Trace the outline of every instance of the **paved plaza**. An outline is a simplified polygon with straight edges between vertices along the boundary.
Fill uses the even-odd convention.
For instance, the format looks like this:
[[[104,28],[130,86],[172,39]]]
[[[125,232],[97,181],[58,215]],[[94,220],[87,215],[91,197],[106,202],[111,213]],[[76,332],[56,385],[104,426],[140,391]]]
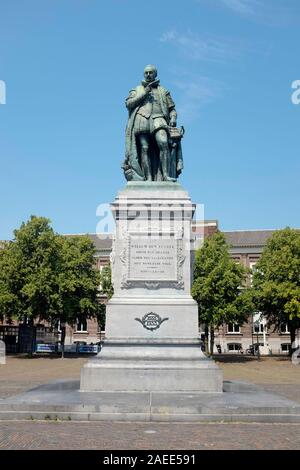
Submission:
[[[35,422],[24,422],[2,422],[0,432],[0,449],[66,449],[70,450],[87,449],[95,450],[106,449],[124,450],[151,449],[181,450],[222,449],[300,449],[300,425],[286,424],[192,424],[138,423],[111,423],[103,422],[99,423]]]
[[[80,422],[42,421],[1,421],[0,426],[0,449],[7,449],[171,449],[300,449],[300,424],[282,424],[234,423],[230,424],[162,423]],[[79,379],[80,369],[87,359],[82,357],[78,358],[32,358],[8,356],[6,366],[0,366],[0,398],[6,398],[50,381],[66,378]],[[218,362],[224,372],[224,380],[242,380],[258,384],[267,390],[272,391],[300,403],[300,367],[292,364],[285,358],[268,358],[257,361],[238,356],[233,358],[224,358]]]

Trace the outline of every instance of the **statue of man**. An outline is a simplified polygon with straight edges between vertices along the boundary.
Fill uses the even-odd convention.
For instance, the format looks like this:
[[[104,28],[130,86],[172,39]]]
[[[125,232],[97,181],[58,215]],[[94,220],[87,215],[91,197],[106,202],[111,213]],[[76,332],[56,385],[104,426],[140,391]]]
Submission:
[[[157,78],[157,71],[156,67],[152,65],[147,65],[144,70],[144,79],[139,86],[131,90],[126,101],[126,106],[129,112],[129,117],[126,132],[126,154],[123,166],[125,176],[127,180],[165,181],[175,181],[183,167],[180,139],[172,139],[172,135],[171,128],[176,128],[177,115],[175,105],[169,92],[162,86]]]

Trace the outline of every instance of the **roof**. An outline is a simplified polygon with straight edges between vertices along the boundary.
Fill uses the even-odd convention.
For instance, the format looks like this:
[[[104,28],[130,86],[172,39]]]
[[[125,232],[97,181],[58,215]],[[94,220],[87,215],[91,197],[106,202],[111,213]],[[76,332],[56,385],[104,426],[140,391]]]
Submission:
[[[246,231],[241,231],[223,232],[225,236],[227,242],[230,246],[235,247],[248,247],[252,246],[259,247],[264,247],[268,239],[277,230],[248,230]],[[111,251],[112,247],[112,234],[86,234],[91,240],[94,244],[97,251]]]
[[[268,238],[270,238],[276,230],[249,230],[245,231],[241,231],[223,232],[225,236],[227,243],[231,246],[235,247],[239,247],[256,246],[261,247],[266,245]]]
[[[87,236],[92,241],[94,245],[96,250],[101,251],[111,251],[112,247],[112,234],[108,233],[109,234],[99,234],[84,233],[80,234],[65,234],[66,237]]]
[[[112,234],[87,234],[87,235],[91,240],[94,243],[96,250],[106,251],[111,251],[112,247]]]

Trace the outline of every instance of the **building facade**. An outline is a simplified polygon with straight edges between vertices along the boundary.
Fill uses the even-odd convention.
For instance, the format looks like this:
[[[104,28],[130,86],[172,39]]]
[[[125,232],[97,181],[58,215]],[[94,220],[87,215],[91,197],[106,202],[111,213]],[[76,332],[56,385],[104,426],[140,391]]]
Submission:
[[[265,318],[258,312],[253,312],[248,322],[242,325],[234,325],[236,324],[224,325],[215,332],[215,348],[214,352],[235,353],[245,353],[250,352],[254,349],[256,351],[259,344],[260,353],[265,355],[274,354],[288,354],[290,349],[290,335],[287,325],[283,325],[280,331],[276,331],[272,325],[268,326]],[[246,231],[240,231],[224,232],[227,242],[230,247],[230,253],[233,260],[242,264],[253,271],[257,262],[259,259],[268,240],[273,234],[274,230],[251,230]],[[251,285],[252,277],[250,274],[249,283]]]
[[[214,353],[250,353],[257,350],[259,344],[260,354],[288,354],[290,347],[290,336],[287,326],[283,325],[281,331],[275,331],[272,327],[268,326],[266,321],[259,312],[253,312],[248,322],[242,325],[230,324],[225,324],[215,331],[215,340]],[[263,251],[268,239],[273,234],[275,230],[248,230],[246,231],[229,231],[223,232],[230,247],[230,254],[232,259],[253,270]],[[70,345],[75,343],[88,344],[98,344],[104,336],[105,332],[101,332],[96,319],[87,319],[79,322],[74,326],[67,325],[65,344]],[[111,234],[104,235],[88,234],[95,247],[95,266],[101,271],[105,266],[109,265],[113,239]],[[218,223],[215,219],[205,221],[195,221],[192,226],[192,236],[195,240],[191,257],[193,261],[195,250],[200,247],[204,239],[215,233],[218,229]],[[100,296],[100,301],[104,303],[108,300],[104,296]],[[251,284],[251,275],[249,281]]]

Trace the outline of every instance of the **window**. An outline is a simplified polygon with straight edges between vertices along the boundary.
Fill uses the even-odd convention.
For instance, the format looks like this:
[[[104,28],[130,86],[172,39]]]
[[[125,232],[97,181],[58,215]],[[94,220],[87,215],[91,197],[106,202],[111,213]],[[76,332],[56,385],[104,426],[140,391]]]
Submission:
[[[56,329],[60,334],[61,330],[61,322],[59,319],[55,321],[53,327],[54,325],[54,329]]]
[[[242,350],[242,346],[241,343],[231,343],[227,345],[229,353],[230,352],[239,352]]]
[[[290,333],[288,324],[286,323],[287,324],[282,324],[280,327],[280,333],[283,334],[288,334]]]
[[[267,333],[266,319],[264,317],[261,313],[255,313],[253,316],[253,333],[258,334],[263,334],[264,332]]]
[[[250,277],[250,284],[252,287],[253,281],[253,275],[255,271],[255,266],[257,262],[258,261],[253,262],[255,261],[250,261],[249,266],[251,270]]]
[[[240,332],[240,325],[236,324],[228,324],[227,328],[227,332],[230,333],[235,334],[239,334]]]
[[[76,332],[87,332],[87,320],[85,319],[81,320],[80,319],[77,323],[76,328]]]
[[[102,274],[102,271],[104,267],[104,265],[100,265],[99,267],[100,275]],[[102,291],[103,287],[102,283],[100,280],[99,286],[99,290]]]
[[[254,333],[263,333],[264,331],[264,327],[263,323],[258,323],[260,324],[254,324],[254,325],[253,329]]]
[[[281,351],[287,353],[291,352],[290,351],[291,345],[288,343],[285,343],[281,344]]]

